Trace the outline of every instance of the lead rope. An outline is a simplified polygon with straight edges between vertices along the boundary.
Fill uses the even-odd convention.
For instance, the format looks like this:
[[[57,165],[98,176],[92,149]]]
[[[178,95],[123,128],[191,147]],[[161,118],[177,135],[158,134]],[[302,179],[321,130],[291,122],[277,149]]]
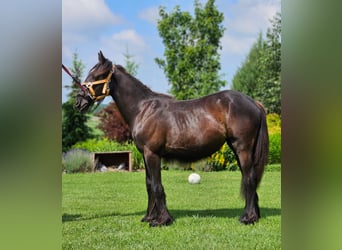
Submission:
[[[62,64],[62,68],[73,80],[85,93],[88,92],[86,88],[82,85],[78,79],[78,78],[71,74],[71,73],[68,69],[67,67]]]

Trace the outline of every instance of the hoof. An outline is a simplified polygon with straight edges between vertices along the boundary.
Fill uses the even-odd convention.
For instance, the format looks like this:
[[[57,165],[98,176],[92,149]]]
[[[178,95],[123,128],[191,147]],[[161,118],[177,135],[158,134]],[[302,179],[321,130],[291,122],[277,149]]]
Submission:
[[[259,217],[255,215],[249,216],[247,214],[243,214],[245,215],[242,215],[239,219],[240,222],[246,225],[251,224],[253,224],[259,220]]]
[[[150,222],[149,225],[151,227],[155,227],[160,226],[162,225],[157,222],[159,221],[154,220]]]
[[[150,225],[150,227],[164,226],[168,226],[172,224],[173,222],[172,218],[167,218],[167,219],[161,222],[160,222],[156,220],[152,220],[149,225]]]
[[[145,215],[147,216],[144,216],[141,220],[141,222],[150,222],[154,219],[152,217]]]

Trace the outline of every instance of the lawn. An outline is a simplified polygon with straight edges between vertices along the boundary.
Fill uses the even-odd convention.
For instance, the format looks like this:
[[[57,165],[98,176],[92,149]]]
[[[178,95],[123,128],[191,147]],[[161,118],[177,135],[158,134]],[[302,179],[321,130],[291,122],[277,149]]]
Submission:
[[[244,205],[239,189],[241,176],[240,172],[199,172],[202,178],[201,184],[191,185],[187,183],[187,178],[191,171],[170,170],[162,172],[163,182],[167,198],[168,208],[175,220],[174,224],[168,227],[151,228],[145,223],[139,222],[145,212],[147,204],[147,196],[145,188],[145,172],[128,172],[81,174],[64,174],[62,178],[62,222],[63,249],[281,249],[281,198],[280,171],[266,171],[258,191],[262,218],[254,225],[242,225],[238,220]]]

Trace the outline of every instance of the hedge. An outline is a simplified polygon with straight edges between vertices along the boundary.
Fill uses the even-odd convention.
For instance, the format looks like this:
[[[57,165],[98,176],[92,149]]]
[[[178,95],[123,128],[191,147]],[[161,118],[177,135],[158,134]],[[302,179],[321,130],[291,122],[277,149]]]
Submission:
[[[100,140],[96,139],[89,139],[86,141],[75,144],[72,148],[78,149],[82,149],[87,150],[91,152],[99,152],[122,151],[133,151],[133,169],[139,169],[144,168],[144,163],[142,155],[133,143],[125,143],[121,144],[117,142],[105,138]],[[269,136],[269,164],[281,164],[281,120],[278,114],[267,114],[267,121]],[[233,171],[239,169],[236,159],[234,154],[225,142],[221,149],[209,157],[207,159],[206,163],[209,171],[213,171],[228,170]]]
[[[281,120],[279,114],[267,114],[267,121],[269,136],[269,159],[268,164],[281,164]],[[227,144],[224,144],[219,151],[216,152],[208,158],[207,162],[209,169],[215,171],[228,170],[233,171],[238,169],[238,165],[236,160],[234,154]]]
[[[276,133],[274,134],[270,134],[269,137],[269,160],[268,164],[276,164],[281,163],[281,135],[280,133]]]

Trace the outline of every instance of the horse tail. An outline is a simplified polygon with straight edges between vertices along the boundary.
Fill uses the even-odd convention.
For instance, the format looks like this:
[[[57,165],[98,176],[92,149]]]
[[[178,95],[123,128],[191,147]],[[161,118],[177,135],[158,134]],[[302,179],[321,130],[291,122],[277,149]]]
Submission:
[[[256,172],[257,183],[259,183],[262,177],[264,170],[265,165],[268,163],[269,147],[269,141],[267,125],[266,118],[266,113],[265,109],[261,103],[257,101],[256,100],[256,104],[260,110],[261,117],[259,130],[258,133],[254,150],[254,164]]]

